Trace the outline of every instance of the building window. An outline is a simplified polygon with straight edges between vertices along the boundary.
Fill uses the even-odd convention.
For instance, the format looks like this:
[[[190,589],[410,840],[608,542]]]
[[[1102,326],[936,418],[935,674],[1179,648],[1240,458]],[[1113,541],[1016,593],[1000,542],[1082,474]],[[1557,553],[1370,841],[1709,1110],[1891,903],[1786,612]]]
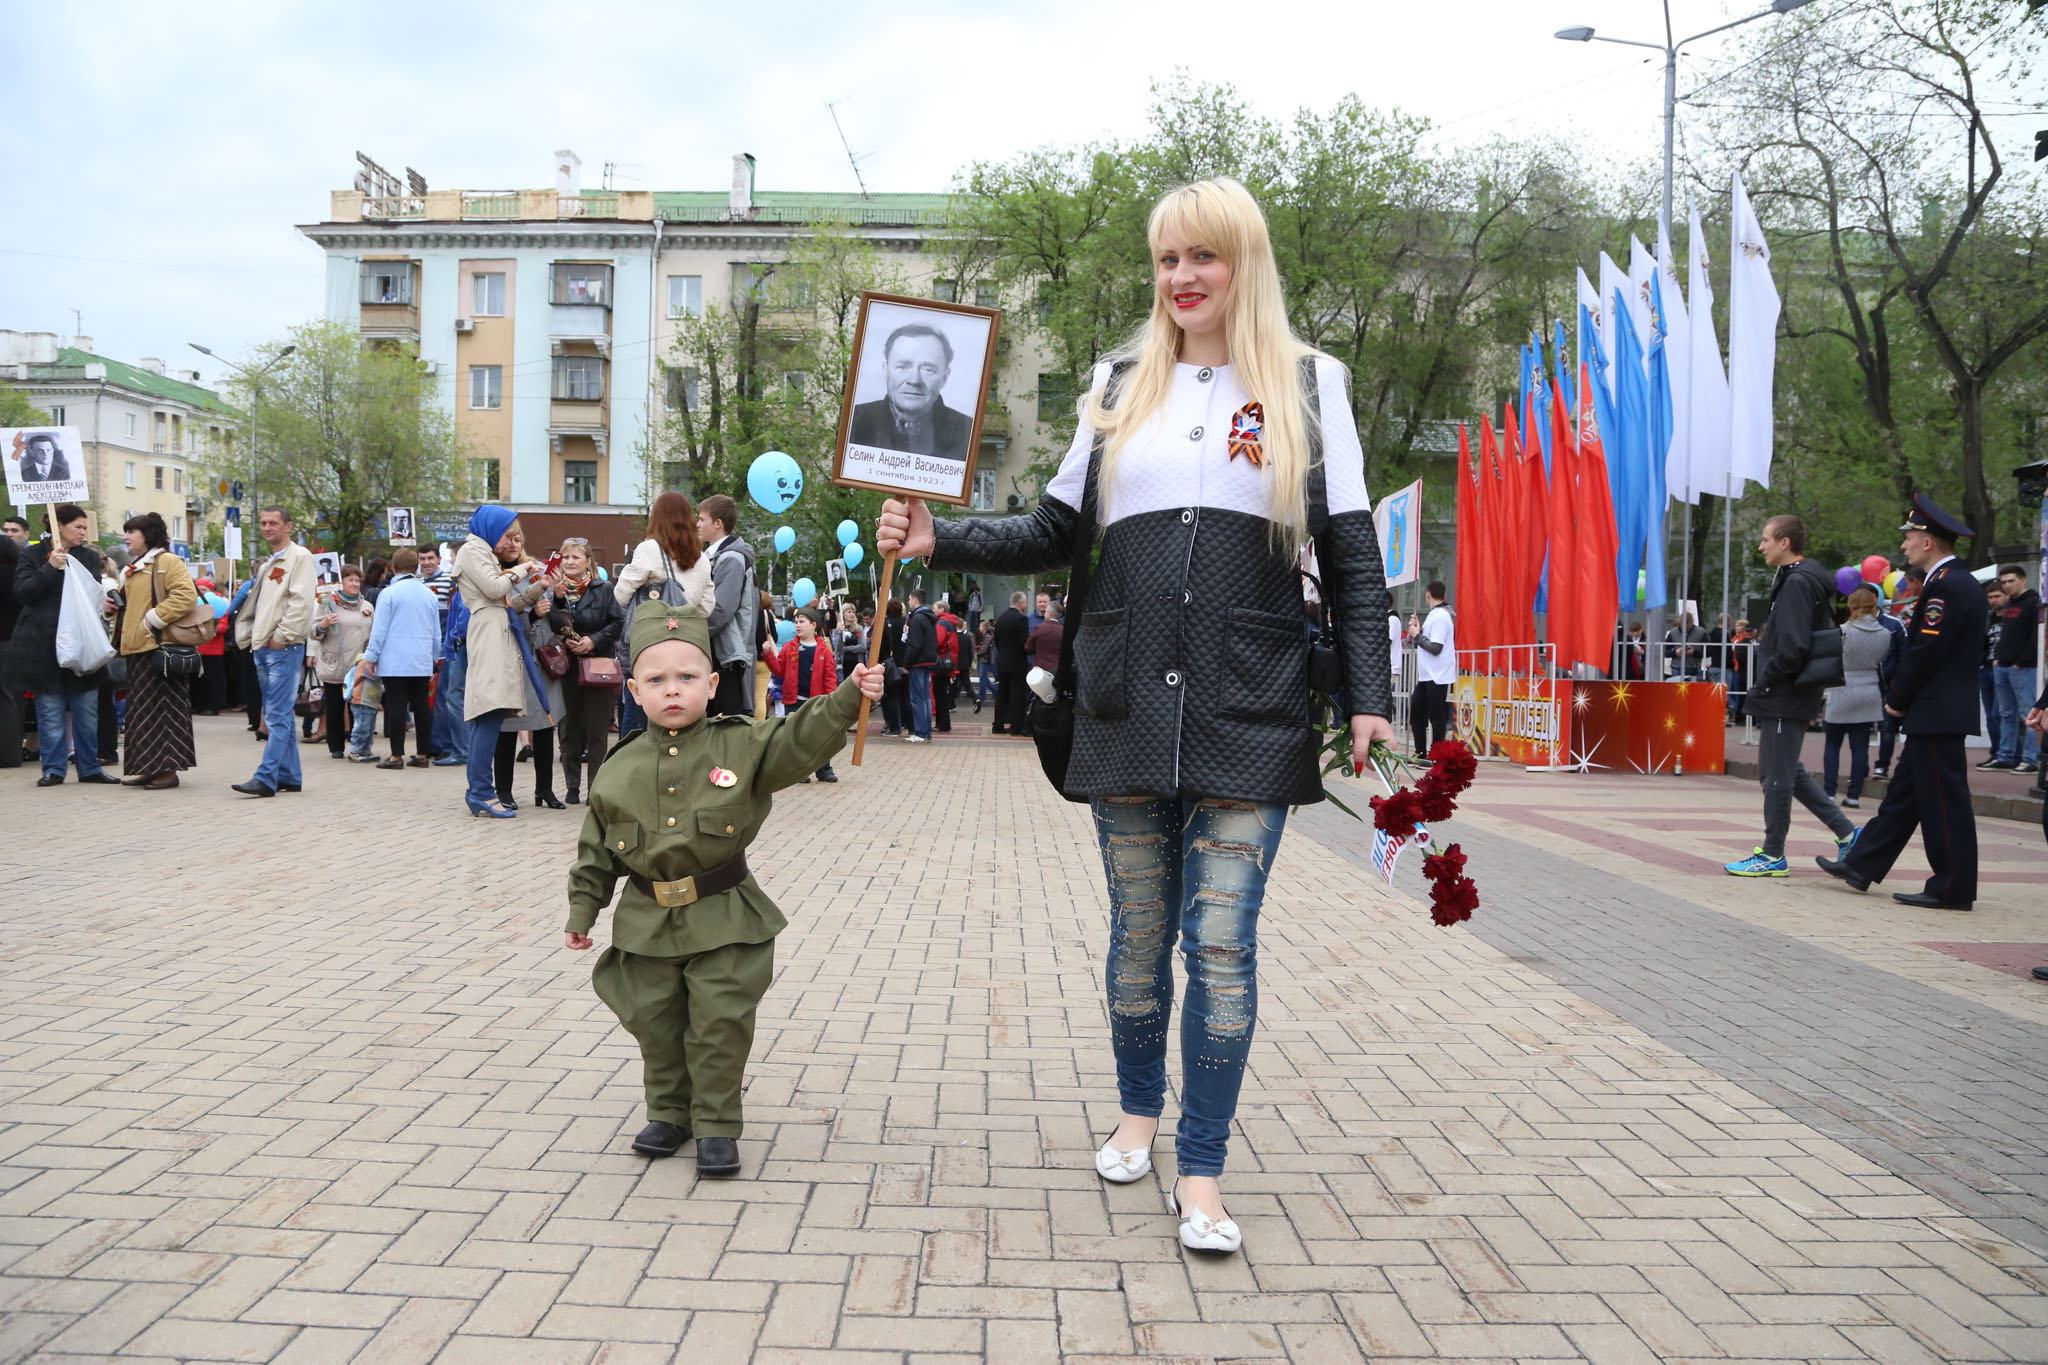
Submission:
[[[126,437],[131,440],[136,439],[138,427],[138,419],[137,414],[131,412],[126,414]]]
[[[733,295],[736,308],[752,303],[770,310],[808,310],[814,307],[814,293],[811,280],[801,268],[792,263],[737,263],[733,268]]]
[[[604,395],[604,359],[594,356],[556,356],[553,363],[553,398],[568,400],[601,400]]]
[[[665,370],[666,384],[666,406],[671,411],[697,411],[700,401],[700,373],[694,366],[679,369],[671,368]]]
[[[785,396],[793,404],[802,404],[805,400],[805,394],[808,378],[807,372],[797,371],[789,371],[783,373],[783,384]]]
[[[137,467],[136,462],[124,462],[125,487],[132,489],[136,487]]]
[[[502,365],[471,366],[470,404],[471,409],[497,409],[501,407],[502,397]]]
[[[595,461],[579,461],[572,460],[563,462],[564,476],[563,501],[567,503],[594,503],[596,499],[596,485],[597,467]]]
[[[165,468],[161,465],[153,465],[153,474],[154,488],[160,492],[165,488]]]
[[[473,278],[473,292],[472,315],[478,317],[500,317],[504,315],[506,276],[503,272],[477,273]]]
[[[1037,382],[1037,420],[1042,423],[1057,422],[1074,416],[1077,398],[1071,378],[1064,375],[1040,373]]]
[[[668,291],[668,318],[675,319],[689,317],[693,318],[702,316],[702,276],[690,276],[672,275],[667,277]]]
[[[611,299],[612,267],[608,265],[557,263],[550,266],[552,301],[557,304],[585,304],[609,306]]]
[[[361,264],[361,302],[365,304],[388,304],[409,305],[414,302],[413,266],[410,261],[366,261]]]
[[[972,490],[971,509],[978,511],[991,511],[995,510],[997,472],[992,469],[976,469]]]
[[[163,415],[159,414],[154,417],[153,428],[153,450],[157,453],[164,453],[166,449],[166,420]]]
[[[53,405],[49,409],[50,424],[54,426],[64,426],[66,417],[66,408],[62,405]]]
[[[958,280],[946,278],[936,278],[933,283],[933,298],[942,302],[956,302],[958,298]]]
[[[183,469],[174,467],[172,471],[173,481],[173,491],[181,493],[184,491]]]
[[[469,461],[469,496],[473,501],[492,501],[500,498],[500,461],[496,458],[480,458]]]
[[[174,540],[184,540],[184,519],[182,515],[174,514],[172,518],[171,535]]]
[[[975,286],[975,306],[990,309],[999,309],[998,292],[996,286],[990,283],[980,283]]]

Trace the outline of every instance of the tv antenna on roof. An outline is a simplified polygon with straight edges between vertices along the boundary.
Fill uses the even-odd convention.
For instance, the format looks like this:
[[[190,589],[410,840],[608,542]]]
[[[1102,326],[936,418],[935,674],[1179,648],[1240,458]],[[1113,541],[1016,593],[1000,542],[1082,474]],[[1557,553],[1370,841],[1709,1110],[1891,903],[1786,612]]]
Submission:
[[[606,161],[603,165],[602,185],[606,191],[617,189],[617,181],[628,181],[638,183],[641,177],[624,173],[627,171],[644,169],[644,163],[621,163],[614,161]]]
[[[850,97],[843,96],[839,101],[825,101],[825,106],[831,116],[853,171],[863,200],[871,197],[860,170],[860,157],[853,152],[844,132],[843,126],[836,113],[836,104]]]

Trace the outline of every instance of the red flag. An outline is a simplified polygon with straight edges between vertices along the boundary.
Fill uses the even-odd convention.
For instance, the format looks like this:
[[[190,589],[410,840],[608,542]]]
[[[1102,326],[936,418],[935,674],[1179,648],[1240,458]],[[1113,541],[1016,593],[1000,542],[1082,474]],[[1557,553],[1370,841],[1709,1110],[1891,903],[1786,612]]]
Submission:
[[[1524,565],[1527,559],[1529,526],[1528,489],[1522,470],[1521,451],[1522,441],[1514,402],[1504,405],[1501,454],[1506,516],[1501,544],[1503,555],[1499,566],[1505,603],[1499,622],[1502,631],[1495,643],[1501,645],[1521,644],[1533,638],[1532,592],[1525,592]]]
[[[1515,589],[1507,570],[1512,548],[1512,483],[1506,476],[1506,466],[1489,416],[1481,417],[1481,535],[1487,579],[1478,602],[1482,616],[1482,640],[1488,648],[1502,644],[1508,632],[1509,606]]]
[[[1589,366],[1581,364],[1578,441],[1580,490],[1579,523],[1581,529],[1576,583],[1581,597],[1580,624],[1583,656],[1601,669],[1613,667],[1613,635],[1620,606],[1615,564],[1619,542],[1602,440],[1597,424]]]
[[[1475,477],[1467,428],[1462,422],[1459,427],[1456,520],[1456,600],[1461,607],[1459,624],[1462,628],[1457,643],[1461,649],[1477,648],[1482,642],[1476,629],[1478,614],[1475,610],[1484,582],[1483,552],[1478,542],[1479,489]]]
[[[1551,465],[1548,489],[1549,575],[1547,632],[1559,667],[1567,672],[1581,656],[1582,639],[1578,624],[1581,609],[1575,580],[1578,552],[1575,512],[1578,496],[1578,461],[1572,447],[1561,387],[1552,379],[1551,424]]]

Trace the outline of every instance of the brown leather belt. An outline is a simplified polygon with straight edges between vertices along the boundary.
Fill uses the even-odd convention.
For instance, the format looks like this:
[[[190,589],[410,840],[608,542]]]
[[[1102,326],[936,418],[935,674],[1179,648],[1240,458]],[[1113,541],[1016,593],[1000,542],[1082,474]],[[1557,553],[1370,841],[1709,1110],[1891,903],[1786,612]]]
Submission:
[[[696,875],[675,881],[656,881],[636,874],[629,877],[629,882],[666,909],[687,906],[704,897],[731,889],[741,884],[751,874],[743,851],[726,862]]]

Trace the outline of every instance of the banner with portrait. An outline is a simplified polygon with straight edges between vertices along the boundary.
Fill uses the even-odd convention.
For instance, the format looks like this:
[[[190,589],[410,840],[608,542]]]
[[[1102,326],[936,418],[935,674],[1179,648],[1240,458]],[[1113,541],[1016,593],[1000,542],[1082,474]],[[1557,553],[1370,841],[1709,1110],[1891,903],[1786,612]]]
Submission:
[[[835,484],[953,504],[968,503],[994,366],[999,312],[994,309],[870,292],[862,294],[832,471]]]
[[[0,464],[4,466],[10,500],[17,506],[87,501],[89,494],[85,463],[77,427],[46,427],[0,428]]]

